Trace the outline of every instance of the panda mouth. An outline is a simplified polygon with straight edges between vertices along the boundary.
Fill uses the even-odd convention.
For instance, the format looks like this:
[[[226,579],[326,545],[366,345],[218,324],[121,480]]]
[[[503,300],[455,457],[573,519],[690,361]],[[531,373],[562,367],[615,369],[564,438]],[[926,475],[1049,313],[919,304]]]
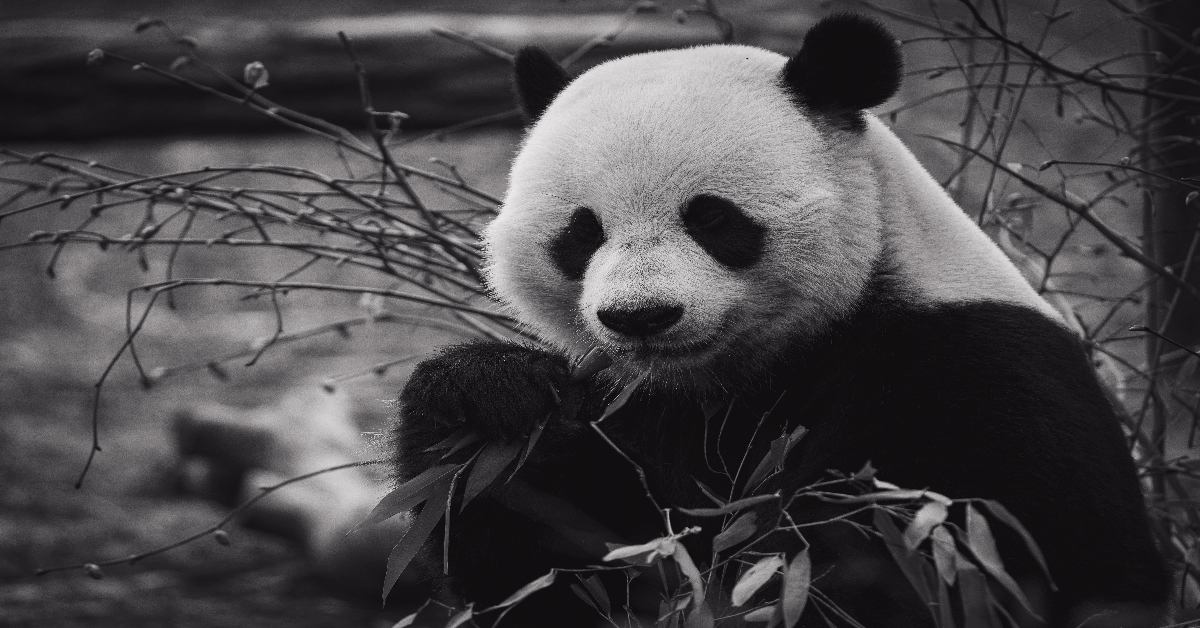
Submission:
[[[614,350],[640,362],[679,361],[690,361],[703,358],[707,354],[711,353],[716,344],[710,336],[706,338],[684,342],[653,338],[639,339],[615,343]]]

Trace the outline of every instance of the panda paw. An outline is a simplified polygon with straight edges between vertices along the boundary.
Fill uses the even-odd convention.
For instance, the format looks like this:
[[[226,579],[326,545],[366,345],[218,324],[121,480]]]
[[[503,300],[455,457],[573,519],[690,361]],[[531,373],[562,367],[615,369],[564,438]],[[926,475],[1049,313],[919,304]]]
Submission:
[[[463,427],[477,430],[486,438],[510,441],[525,437],[539,424],[547,420],[559,407],[562,393],[569,385],[569,365],[566,357],[510,343],[473,342],[450,347],[418,365],[400,395],[399,406],[402,425],[407,424],[410,431],[425,432],[428,439],[439,439]]]

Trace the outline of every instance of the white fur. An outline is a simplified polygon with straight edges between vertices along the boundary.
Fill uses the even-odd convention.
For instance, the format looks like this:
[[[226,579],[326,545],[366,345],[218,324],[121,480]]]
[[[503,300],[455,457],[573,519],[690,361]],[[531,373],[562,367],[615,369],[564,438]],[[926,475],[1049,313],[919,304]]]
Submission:
[[[886,203],[880,212],[885,226],[885,235],[901,274],[919,297],[932,302],[954,302],[987,300],[1019,304],[1034,308],[1050,318],[1062,322],[1059,312],[1037,294],[1006,255],[954,202],[921,165],[895,134],[874,116],[868,116],[868,127],[863,139]]]
[[[769,357],[789,336],[815,333],[852,310],[885,246],[894,253],[909,297],[931,302],[987,299],[1021,303],[1055,316],[999,251],[952,202],[894,135],[873,117],[863,135],[818,129],[791,101],[776,81],[786,58],[764,50],[741,46],[709,46],[626,57],[602,64],[574,80],[549,107],[527,137],[512,167],[509,191],[500,215],[488,228],[489,281],[496,294],[541,337],[575,353],[600,344],[629,366],[673,367],[684,373],[723,360],[738,365]],[[725,197],[767,228],[765,251],[758,265],[733,271],[718,264],[684,232],[679,213],[687,200],[701,192]],[[552,263],[547,246],[577,207],[590,207],[600,219],[607,239],[591,260],[582,282],[568,281]],[[647,342],[624,339],[598,323],[597,309],[667,302],[685,306],[681,322]]]

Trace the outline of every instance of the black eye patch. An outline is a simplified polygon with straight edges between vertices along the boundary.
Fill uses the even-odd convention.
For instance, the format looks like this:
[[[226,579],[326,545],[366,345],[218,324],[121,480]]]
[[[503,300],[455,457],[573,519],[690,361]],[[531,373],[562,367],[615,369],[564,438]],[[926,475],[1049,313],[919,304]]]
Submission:
[[[739,269],[750,267],[760,259],[764,248],[765,228],[754,221],[732,202],[717,196],[702,194],[691,199],[682,210],[682,220],[687,233],[710,255],[720,263],[730,268]]]
[[[573,212],[566,227],[561,230],[550,243],[549,250],[552,260],[557,267],[568,279],[576,281],[582,279],[590,259],[595,252],[605,241],[603,228],[594,212],[587,208],[580,207]]]

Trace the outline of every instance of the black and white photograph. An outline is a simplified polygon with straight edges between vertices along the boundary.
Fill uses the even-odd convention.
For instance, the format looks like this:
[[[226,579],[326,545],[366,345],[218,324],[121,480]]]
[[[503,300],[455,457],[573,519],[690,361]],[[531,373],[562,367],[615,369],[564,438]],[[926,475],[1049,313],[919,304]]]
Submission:
[[[1189,0],[9,0],[0,5],[0,628],[1200,628],[1200,2]]]

